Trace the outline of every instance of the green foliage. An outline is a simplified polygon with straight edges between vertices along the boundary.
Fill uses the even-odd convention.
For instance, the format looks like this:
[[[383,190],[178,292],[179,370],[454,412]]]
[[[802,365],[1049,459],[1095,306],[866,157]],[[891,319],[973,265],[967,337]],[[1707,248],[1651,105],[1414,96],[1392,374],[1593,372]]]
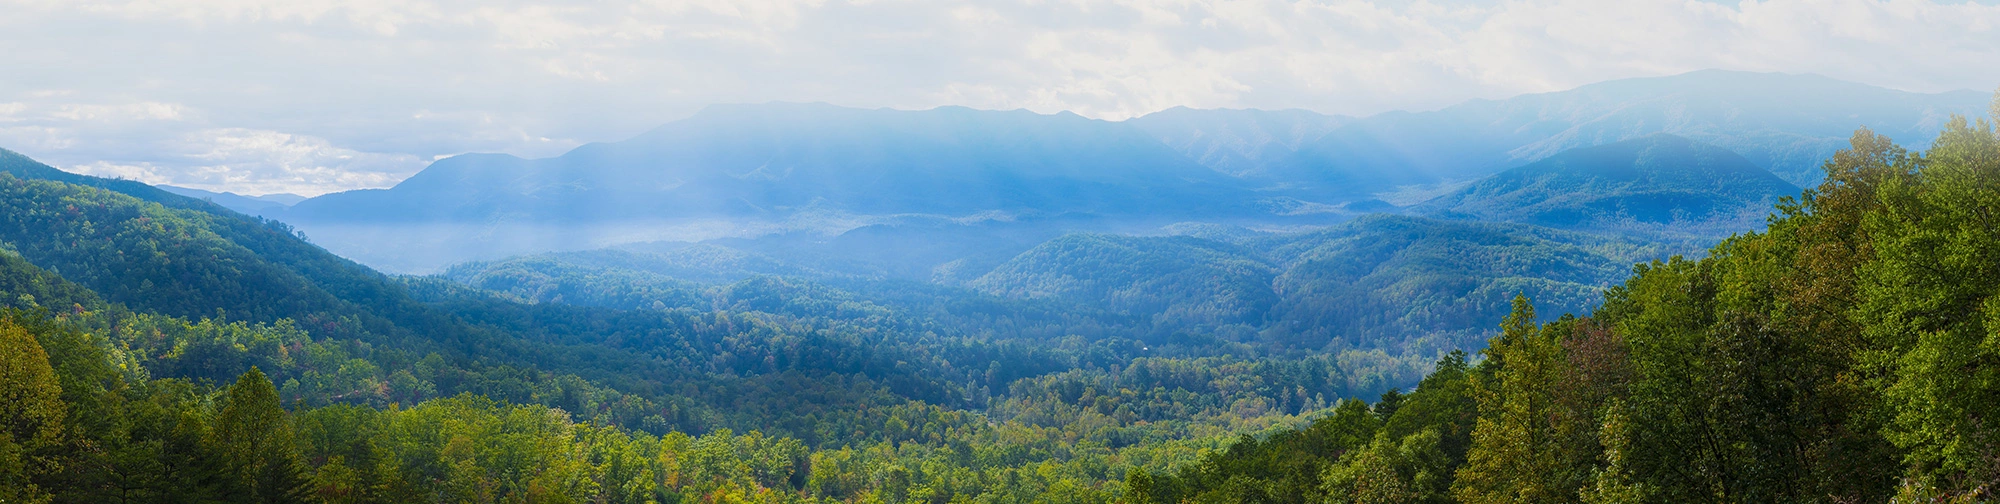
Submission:
[[[1827,183],[1777,207],[1767,232],[1733,236],[1698,260],[1675,258],[1638,265],[1626,282],[1605,292],[1605,304],[1590,317],[1563,317],[1542,325],[1522,297],[1476,366],[1444,361],[1410,396],[1387,395],[1376,409],[1392,411],[1375,440],[1324,463],[1318,498],[1331,502],[1991,502],[2000,483],[2000,434],[1991,415],[2000,409],[2000,290],[2000,227],[1991,210],[2000,207],[2000,135],[1986,122],[1953,121],[1927,152],[1909,153],[1865,129],[1826,163]],[[1132,493],[1175,500],[1181,477],[1141,473],[1127,479]],[[1259,463],[1265,441],[1251,439],[1203,461],[1212,468]],[[1206,489],[1267,489],[1290,478],[1276,470]],[[1304,430],[1270,437],[1280,441],[1311,433]]]
[[[286,414],[280,405],[276,389],[265,375],[253,367],[237,379],[227,391],[213,425],[208,442],[221,452],[247,485],[245,499],[252,502],[279,503],[304,501],[308,490],[304,467]]]
[[[1394,216],[1367,216],[1339,228],[1288,238],[1272,250],[1288,268],[1275,280],[1282,299],[1277,320],[1264,336],[1308,347],[1353,348],[1386,348],[1392,353],[1434,357],[1454,349],[1471,348],[1492,334],[1492,322],[1507,315],[1511,297],[1522,293],[1564,313],[1585,310],[1597,302],[1602,289],[1613,284],[1633,261],[1660,253],[1661,246],[1643,246],[1621,240],[1508,224],[1454,222]]]
[[[1333,412],[1298,430],[1272,434],[1265,438],[1242,437],[1225,451],[1210,453],[1197,464],[1164,473],[1136,472],[1127,477],[1128,498],[1134,502],[1322,502],[1446,502],[1453,472],[1464,463],[1472,425],[1478,414],[1471,383],[1478,372],[1468,366],[1462,353],[1454,353],[1440,360],[1435,371],[1410,394],[1384,394],[1398,399],[1378,403],[1372,408],[1357,400],[1342,401]]]
[[[0,420],[0,461],[0,502],[46,502],[51,496],[34,481],[60,469],[55,456],[62,439],[66,406],[61,400],[61,390],[43,348],[26,329],[7,320],[0,320]]]
[[[1322,477],[1325,502],[1343,504],[1386,504],[1450,502],[1448,491],[1452,482],[1451,459],[1441,445],[1441,437],[1436,429],[1428,429],[1396,441],[1385,433],[1380,433],[1366,448],[1353,451],[1337,463],[1330,466]]]
[[[1098,305],[1114,313],[1149,318],[1150,325],[1174,328],[1209,327],[1232,324],[1260,325],[1278,299],[1270,285],[1276,271],[1254,252],[1238,246],[1190,237],[1134,237],[1078,234],[1057,238],[1019,255],[969,283],[971,288],[1006,297],[1065,299]]]
[[[904,293],[885,306],[820,284],[758,276],[710,291],[710,309],[618,310],[556,303],[520,304],[479,291],[345,275],[301,248],[290,234],[246,232],[239,217],[160,205],[79,186],[5,179],[19,208],[47,208],[47,200],[95,202],[90,219],[54,214],[13,214],[15,224],[61,232],[12,234],[24,245],[3,280],[41,303],[71,300],[62,311],[17,318],[47,351],[66,411],[58,469],[27,476],[57,502],[351,501],[562,500],[952,500],[1026,501],[1051,496],[1084,502],[1110,501],[1127,467],[1169,468],[1189,463],[1233,435],[1294,426],[1351,391],[1416,374],[1381,355],[1312,359],[1146,357],[1139,341],[1070,336],[1009,342],[966,331],[999,310],[1024,328],[1043,318],[1078,321],[1036,302],[958,305],[947,295]],[[147,251],[159,260],[130,263],[131,271],[92,270],[94,258],[53,242],[75,236],[96,241],[88,253],[113,257]],[[205,286],[163,285],[208,296],[178,305],[150,297],[146,287],[200,271]],[[1099,388],[1089,396],[1047,393],[1072,378]],[[96,228],[126,226],[121,217],[152,222],[117,235],[92,234]],[[77,272],[81,285],[36,264]],[[98,303],[89,287],[123,293]],[[195,309],[232,302],[242,309]],[[400,292],[428,295],[426,305]]]
[[[1577,494],[1584,483],[1596,446],[1590,433],[1577,431],[1590,425],[1590,410],[1577,411],[1574,404],[1563,404],[1557,396],[1560,388],[1551,385],[1573,377],[1561,340],[1576,327],[1576,320],[1567,318],[1537,328],[1532,306],[1524,296],[1515,298],[1513,313],[1502,323],[1503,331],[1485,352],[1493,374],[1481,384],[1486,393],[1479,397],[1481,415],[1475,427],[1467,464],[1458,471],[1453,494],[1462,503],[1543,502],[1564,501]]]
[[[1961,118],[1950,123],[1930,150],[1905,162],[1915,168],[1905,175],[1889,177],[1878,188],[1879,207],[1865,217],[1862,224],[1876,259],[1860,268],[1856,314],[1870,349],[1863,364],[1885,375],[1878,385],[1896,411],[1887,433],[1889,440],[1907,451],[1919,481],[1956,490],[2000,487],[2000,409],[2000,322],[2000,224],[1990,212],[2000,201],[2000,138],[1985,120],[1971,125]]]

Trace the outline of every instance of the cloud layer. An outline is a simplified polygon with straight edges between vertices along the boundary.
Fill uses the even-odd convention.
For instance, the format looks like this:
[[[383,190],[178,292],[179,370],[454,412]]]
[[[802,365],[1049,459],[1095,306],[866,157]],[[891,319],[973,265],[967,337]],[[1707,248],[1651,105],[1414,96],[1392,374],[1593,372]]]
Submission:
[[[1563,89],[1607,79],[1671,74],[1706,68],[1813,73],[1908,90],[1992,89],[1999,81],[2000,14],[1995,5],[1911,0],[1768,0],[1731,4],[1686,0],[1347,1],[1033,0],[979,2],[938,0],[654,0],[637,2],[410,0],[0,0],[0,66],[13,70],[0,83],[0,145],[79,171],[215,190],[314,193],[393,184],[437,156],[475,150],[549,156],[585,142],[619,139],[718,102],[819,101],[862,107],[926,108],[945,105],[1076,113],[1116,120],[1174,106],[1297,108],[1356,115]]]

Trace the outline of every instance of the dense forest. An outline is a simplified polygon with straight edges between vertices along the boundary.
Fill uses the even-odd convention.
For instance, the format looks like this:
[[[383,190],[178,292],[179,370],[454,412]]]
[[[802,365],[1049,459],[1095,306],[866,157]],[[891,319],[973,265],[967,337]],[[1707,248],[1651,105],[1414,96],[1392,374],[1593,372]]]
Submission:
[[[0,264],[15,340],[8,369],[23,369],[18,403],[36,405],[11,440],[6,476],[26,499],[67,502],[235,500],[274,492],[293,496],[297,480],[311,499],[375,501],[558,500],[678,501],[746,496],[767,500],[951,498],[1112,500],[1121,492],[1124,467],[1185,464],[1241,433],[1288,428],[1343,398],[1415,378],[1416,370],[1379,354],[1267,356],[1196,338],[1159,347],[1082,330],[1095,320],[1037,303],[987,299],[965,304],[926,291],[909,291],[897,305],[950,304],[912,314],[807,281],[762,276],[728,284],[712,306],[633,310],[555,303],[523,303],[439,278],[387,277],[322,252],[282,224],[245,217],[139,185],[81,177],[18,162],[0,180]],[[617,470],[578,453],[622,453]],[[234,433],[238,415],[255,416],[253,434]],[[272,453],[223,455],[244,446],[279,449]],[[991,338],[991,328],[1007,328],[1019,338]]]
[[[709,286],[633,271],[592,278],[561,263],[461,270],[442,277],[387,277],[323,252],[285,226],[135,185],[56,174],[0,156],[0,319],[0,502],[1986,502],[2000,483],[2000,271],[2000,136],[1989,122],[1955,120],[1925,152],[1907,152],[1865,129],[1825,165],[1827,182],[1777,206],[1767,230],[1726,239],[1702,256],[1641,263],[1589,313],[1538,315],[1528,295],[1503,308],[1425,306],[1420,317],[1492,317],[1499,329],[1481,352],[1387,353],[1339,328],[1301,318],[1294,333],[1223,334],[1241,310],[1183,310],[1184,331],[1133,318],[1134,307],[1172,305],[1141,284],[1123,305],[1070,310],[1060,297],[1021,300],[992,293],[1053,286],[1094,293],[1119,286],[1054,283],[1031,263],[968,290],[757,275]],[[1222,242],[1166,237],[1177,256],[1221,258],[1228,271],[1332,298],[1373,280],[1321,255],[1320,276],[1289,279]],[[1556,264],[1588,247],[1538,248],[1518,236],[1489,251],[1499,264]],[[1365,250],[1384,239],[1296,240],[1289,250]],[[1438,225],[1421,219],[1376,218],[1380,237]],[[1088,236],[1059,243],[1042,258],[1091,250]],[[1216,306],[1283,306],[1284,300],[1241,295]],[[1194,266],[1186,280],[1232,279]],[[1446,252],[1396,256],[1412,267]]]
[[[1352,402],[1302,428],[1264,438],[1247,438],[1195,465],[1160,474],[1139,468],[1127,474],[1130,502],[1991,502],[2000,488],[2000,326],[2000,216],[2000,140],[1990,123],[1958,120],[1926,152],[1910,153],[1865,130],[1827,164],[1827,182],[1779,205],[1767,231],[1725,240],[1701,260],[1679,259],[1642,264],[1594,313],[1537,324],[1532,304],[1522,297],[1477,362],[1447,358],[1411,394],[1387,394],[1367,409]]]

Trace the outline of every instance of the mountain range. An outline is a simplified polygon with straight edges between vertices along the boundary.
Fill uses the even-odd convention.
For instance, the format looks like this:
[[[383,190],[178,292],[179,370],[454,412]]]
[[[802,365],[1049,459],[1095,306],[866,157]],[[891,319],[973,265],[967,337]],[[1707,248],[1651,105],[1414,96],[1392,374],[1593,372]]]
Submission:
[[[254,196],[243,195],[230,192],[219,192],[166,185],[157,185],[160,189],[176,194],[193,198],[207,200],[218,205],[249,215],[258,216],[270,215],[275,216],[281,215],[291,206],[309,198],[295,194],[283,193]]]
[[[1950,116],[1983,113],[1988,96],[1977,92],[1911,93],[1808,75],[1703,71],[1674,76],[1611,81],[1559,92],[1471,102],[1427,112],[1393,112],[1357,118],[1301,111],[1171,109],[1125,121],[1094,120],[1076,115],[944,108],[913,111],[783,103],[716,106],[626,140],[585,145],[555,158],[527,159],[501,154],[469,154],[444,158],[394,187],[327,194],[282,209],[261,203],[221,203],[296,225],[330,250],[391,271],[432,271],[466,260],[660,240],[756,239],[765,236],[834,236],[858,228],[944,221],[971,226],[1041,224],[1041,240],[1069,232],[1143,232],[1179,222],[1207,222],[1275,229],[1328,225],[1373,212],[1405,212],[1449,218],[1461,214],[1551,225],[1568,218],[1603,228],[1620,211],[1640,221],[1674,228],[1689,217],[1653,222],[1650,211],[1693,211],[1701,234],[1724,231],[1705,224],[1711,211],[1727,211],[1818,182],[1818,162],[1843,146],[1853,129],[1864,126],[1910,147],[1928,141]],[[1723,203],[1684,202],[1675,188],[1579,205],[1639,205],[1588,209],[1577,215],[1502,216],[1465,204],[1424,203],[1484,179],[1570,151],[1660,134],[1684,138],[1708,153],[1733,152],[1724,170],[1770,172]],[[1488,181],[1478,190],[1486,197],[1510,182]],[[1559,181],[1527,183],[1544,191]]]

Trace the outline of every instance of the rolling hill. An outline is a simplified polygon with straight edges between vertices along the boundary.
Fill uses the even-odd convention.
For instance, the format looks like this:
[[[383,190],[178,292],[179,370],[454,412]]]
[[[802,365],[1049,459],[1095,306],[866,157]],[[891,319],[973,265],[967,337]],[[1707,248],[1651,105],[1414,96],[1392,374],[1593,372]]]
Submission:
[[[632,312],[566,304],[522,304],[479,291],[426,279],[390,277],[334,255],[298,237],[282,223],[248,216],[138,183],[69,174],[7,151],[0,153],[0,287],[10,288],[5,304],[74,311],[87,327],[148,357],[155,377],[220,380],[259,365],[293,398],[316,406],[333,402],[385,407],[392,402],[471,392],[517,403],[546,404],[615,424],[692,431],[765,425],[788,413],[739,402],[745,393],[792,393],[798,390],[772,384],[839,374],[838,383],[866,382],[851,390],[810,392],[828,401],[900,401],[898,393],[942,403],[954,397],[937,360],[915,357],[900,343],[863,353],[860,338],[901,340],[903,332],[813,330],[800,327],[709,326],[693,313],[657,311]],[[885,358],[917,363],[893,379],[865,360]],[[762,356],[801,351],[819,357],[767,366]],[[741,370],[734,359],[715,360],[718,351],[744,357]],[[711,397],[703,387],[734,389],[735,393]],[[295,345],[317,345],[310,359]],[[845,323],[818,318],[807,325]]]
[[[1176,236],[1140,236],[1079,233],[1055,237],[975,270],[926,281],[799,266],[779,257],[733,248],[724,241],[644,250],[638,247],[536,255],[464,264],[448,269],[445,278],[528,302],[584,304],[632,309],[668,309],[732,303],[724,293],[735,285],[764,278],[811,283],[844,292],[844,299],[926,317],[983,326],[995,334],[1033,334],[1018,324],[1031,319],[1065,333],[1134,336],[1155,345],[1247,345],[1265,352],[1379,351],[1389,355],[1428,360],[1441,352],[1472,346],[1494,330],[1489,320],[1506,312],[1511,297],[1526,294],[1556,312],[1587,312],[1601,300],[1599,292],[1627,273],[1632,264],[1699,249],[1693,241],[1659,238],[1644,241],[1521,224],[1448,220],[1377,214],[1311,232],[1273,233],[1199,225],[1175,226]],[[840,254],[837,241],[789,242],[793,258]],[[693,267],[704,263],[731,274],[718,276]]]
[[[1726,236],[1731,233],[1757,228],[1778,198],[1799,195],[1800,189],[1727,149],[1664,133],[1597,146],[1575,149],[1491,176],[1410,209],[1414,212],[1450,219],[1514,222],[1567,229],[1607,231],[1665,231]]]
[[[1235,245],[1190,237],[1139,237],[1087,234],[1061,236],[1020,254],[966,284],[973,289],[999,296],[1027,299],[1059,299],[1147,319],[1154,325],[1173,328],[1211,327],[1233,324],[1260,325],[1271,306],[1279,300],[1269,286],[1276,271],[1253,251]]]
[[[189,188],[161,185],[156,187],[168,192],[193,198],[206,200],[247,215],[258,216],[279,216],[291,205],[308,198],[291,194],[275,194],[259,196],[247,196],[229,192],[218,192]]]

